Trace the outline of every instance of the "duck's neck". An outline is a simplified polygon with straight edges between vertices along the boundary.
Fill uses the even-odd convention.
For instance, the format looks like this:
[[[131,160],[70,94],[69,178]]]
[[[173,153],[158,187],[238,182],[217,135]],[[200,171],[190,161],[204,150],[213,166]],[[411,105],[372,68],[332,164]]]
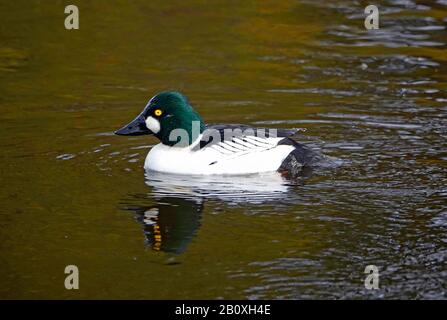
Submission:
[[[160,131],[156,136],[160,139],[162,144],[171,147],[179,147],[184,148],[188,147],[191,148],[199,143],[205,128],[203,121],[194,121],[194,120],[179,126],[174,129],[167,132]]]

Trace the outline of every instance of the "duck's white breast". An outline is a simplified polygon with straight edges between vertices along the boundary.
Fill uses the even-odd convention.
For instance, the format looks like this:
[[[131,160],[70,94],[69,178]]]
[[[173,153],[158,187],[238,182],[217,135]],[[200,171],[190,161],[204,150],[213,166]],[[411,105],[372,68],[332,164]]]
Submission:
[[[276,171],[280,166],[283,161],[295,147],[288,145],[277,145],[278,139],[272,138],[270,147],[266,148],[261,148],[231,152],[218,146],[213,147],[209,147],[196,151],[190,148],[170,147],[160,144],[153,147],[147,156],[145,162],[145,169],[163,172],[182,174],[248,174],[252,173]]]

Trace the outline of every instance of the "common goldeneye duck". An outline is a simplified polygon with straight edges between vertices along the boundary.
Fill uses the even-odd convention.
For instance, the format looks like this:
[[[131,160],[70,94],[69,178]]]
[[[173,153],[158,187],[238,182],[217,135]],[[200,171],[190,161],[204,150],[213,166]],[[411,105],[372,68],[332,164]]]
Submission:
[[[178,92],[162,92],[153,97],[148,103],[144,109],[132,122],[115,132],[115,134],[127,136],[146,135],[155,135],[161,142],[153,147],[147,155],[144,166],[145,169],[160,172],[179,174],[206,175],[213,174],[231,174],[235,175],[277,171],[295,174],[304,166],[317,166],[322,164],[327,158],[298,143],[290,138],[299,130],[295,129],[274,129],[256,128],[245,125],[235,124],[221,124],[205,125],[201,117],[192,107],[185,96]]]

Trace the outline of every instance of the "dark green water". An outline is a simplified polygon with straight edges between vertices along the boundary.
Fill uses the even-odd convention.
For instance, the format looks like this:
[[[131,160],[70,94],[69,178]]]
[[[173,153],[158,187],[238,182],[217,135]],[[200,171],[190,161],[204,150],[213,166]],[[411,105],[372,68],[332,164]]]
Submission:
[[[379,1],[381,29],[367,32],[363,26],[365,1],[342,1],[75,1],[80,10],[80,30],[68,31],[64,29],[64,1],[15,1],[0,1],[0,179],[0,298],[145,298],[249,298],[341,298],[446,298],[447,216],[447,1]],[[340,168],[311,172],[292,182],[273,175],[238,178],[177,179],[163,175],[144,175],[142,167],[149,148],[158,141],[147,137],[122,138],[111,133],[132,119],[156,92],[168,89],[182,90],[207,122],[244,123],[266,127],[307,128],[297,139],[345,162]],[[64,289],[65,265],[76,264],[80,271],[80,290],[71,291]],[[380,270],[380,289],[371,291],[364,288],[365,266],[375,264]]]

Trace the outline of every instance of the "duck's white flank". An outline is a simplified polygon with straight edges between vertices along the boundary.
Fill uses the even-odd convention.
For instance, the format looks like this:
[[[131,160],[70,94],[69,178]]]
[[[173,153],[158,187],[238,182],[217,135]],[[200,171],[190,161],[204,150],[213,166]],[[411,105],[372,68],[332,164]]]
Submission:
[[[145,169],[154,171],[181,174],[246,174],[276,171],[285,159],[295,148],[290,145],[278,145],[278,142],[284,138],[274,138],[246,137],[242,140],[236,138],[231,141],[224,141],[198,150],[194,147],[200,142],[201,136],[190,147],[170,147],[160,143],[152,148],[146,158],[145,163]]]

